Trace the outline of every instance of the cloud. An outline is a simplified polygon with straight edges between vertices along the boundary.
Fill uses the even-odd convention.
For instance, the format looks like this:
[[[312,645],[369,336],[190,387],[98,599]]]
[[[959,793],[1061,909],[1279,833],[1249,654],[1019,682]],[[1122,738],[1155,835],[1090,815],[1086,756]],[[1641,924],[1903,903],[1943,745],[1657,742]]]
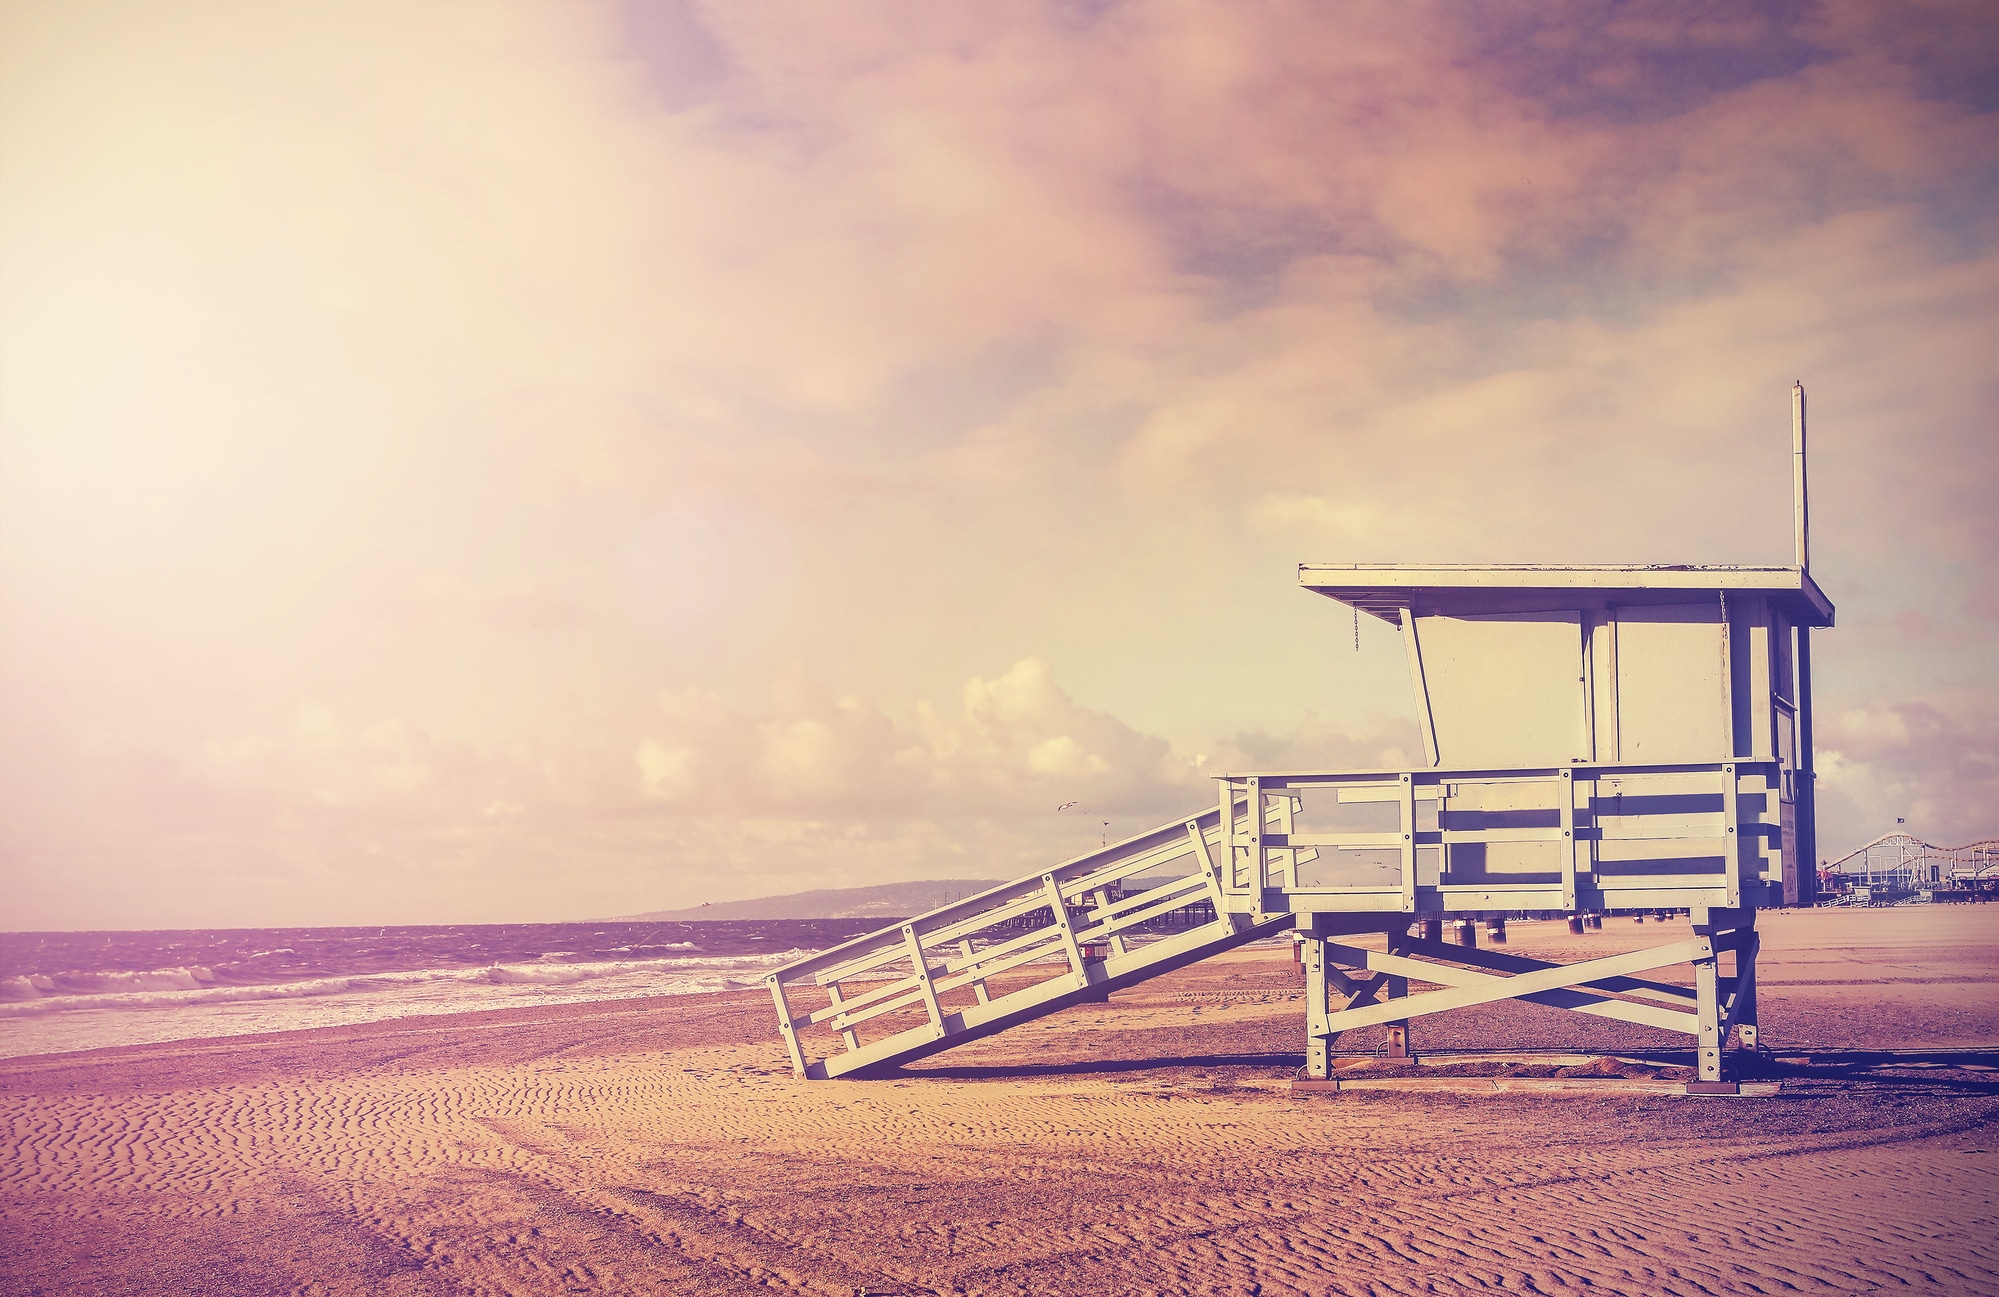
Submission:
[[[1031,818],[1071,798],[1138,822],[1176,813],[1218,763],[1366,761],[1412,751],[1398,666],[1323,655],[1345,628],[1290,583],[1297,560],[1781,562],[1789,555],[1788,384],[1812,390],[1816,570],[1843,624],[1817,641],[1825,713],[1899,718],[1909,738],[1824,723],[1855,824],[1976,762],[1998,705],[1983,662],[1999,560],[1990,339],[1999,311],[1994,25],[1978,5],[1776,4],[1680,12],[1583,1],[1502,13],[1433,5],[893,3],[862,18],[815,4],[176,5],[81,1],[0,14],[0,734],[0,879],[38,922],[138,922],[184,901],[157,879],[181,870],[238,916],[530,917],[585,904],[610,913],[735,890],[1043,863],[1064,830]]]
[[[1897,827],[1942,846],[1993,836],[1992,808],[1999,805],[1999,716],[1978,703],[1947,708],[1926,702],[1880,699],[1822,712],[1816,740],[1820,795],[1820,855],[1831,860]]]
[[[693,692],[661,696],[663,724],[638,745],[634,758],[646,795],[671,804],[734,812],[796,813],[816,818],[870,817],[888,821],[961,819],[966,817],[1039,815],[1064,801],[1082,801],[1094,812],[1128,816],[1168,812],[1200,785],[1196,771],[1161,738],[1142,734],[1109,714],[1081,706],[1054,682],[1045,663],[1026,658],[995,679],[974,678],[965,684],[955,714],[920,703],[908,723],[896,723],[865,698],[829,695],[795,673],[779,687],[768,711],[744,714],[712,695]]]

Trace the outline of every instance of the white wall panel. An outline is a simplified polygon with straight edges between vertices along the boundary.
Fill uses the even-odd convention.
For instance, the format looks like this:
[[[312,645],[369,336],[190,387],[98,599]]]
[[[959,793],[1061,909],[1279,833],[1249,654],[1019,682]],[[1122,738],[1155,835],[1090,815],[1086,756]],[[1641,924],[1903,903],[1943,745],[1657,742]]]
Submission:
[[[1617,716],[1621,760],[1633,762],[1681,762],[1726,759],[1734,754],[1728,736],[1728,712],[1726,640],[1717,603],[1616,608]]]
[[[1577,612],[1537,612],[1459,616],[1423,616],[1417,619],[1423,670],[1442,765],[1458,766],[1555,764],[1589,757],[1584,712],[1581,614]]]

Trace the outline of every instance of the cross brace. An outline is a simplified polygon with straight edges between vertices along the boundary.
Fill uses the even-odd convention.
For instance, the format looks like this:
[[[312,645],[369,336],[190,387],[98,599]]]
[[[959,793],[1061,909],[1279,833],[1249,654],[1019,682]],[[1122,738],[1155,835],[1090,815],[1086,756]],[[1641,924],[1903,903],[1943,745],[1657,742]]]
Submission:
[[[1411,995],[1390,1005],[1367,1006],[1328,1015],[1322,1029],[1335,1032],[1507,999],[1536,998],[1552,992],[1557,1006],[1695,1034],[1694,1015],[1617,999],[1603,993],[1570,989],[1605,978],[1713,957],[1712,944],[1704,937],[1685,942],[1568,965],[1550,965],[1505,977],[1387,953],[1328,943],[1326,957],[1337,962],[1441,984],[1445,989]],[[1442,943],[1417,942],[1413,945],[1437,947],[1441,954]]]
[[[1308,936],[1308,968],[1347,996],[1345,1005],[1335,1011],[1322,992],[1307,997],[1309,1071],[1323,1074],[1331,1039],[1347,1029],[1390,1023],[1392,1032],[1414,1017],[1513,998],[1694,1036],[1701,1080],[1720,1079],[1720,1045],[1733,1025],[1743,1027],[1745,1045],[1754,1047],[1756,935],[1752,928],[1699,935],[1692,940],[1565,965],[1392,934],[1389,951],[1370,950]],[[1630,975],[1683,962],[1695,967],[1695,988],[1637,978]],[[1442,989],[1376,1001],[1391,979],[1405,986],[1412,979],[1437,985]],[[1733,950],[1739,971],[1735,977],[1720,976],[1716,953]],[[1377,973],[1367,982],[1347,976],[1335,964]]]

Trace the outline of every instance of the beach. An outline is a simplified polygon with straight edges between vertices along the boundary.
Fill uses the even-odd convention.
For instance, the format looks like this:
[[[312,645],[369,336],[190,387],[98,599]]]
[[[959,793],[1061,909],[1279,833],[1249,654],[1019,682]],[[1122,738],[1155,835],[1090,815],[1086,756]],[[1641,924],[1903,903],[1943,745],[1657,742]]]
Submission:
[[[0,1287],[17,1294],[938,1293],[981,1294],[1607,1292],[1661,1294],[1876,1291],[1999,1293],[1999,906],[1773,913],[1762,917],[1761,1019],[1782,1091],[1763,1098],[1689,1098],[1631,1091],[1539,1093],[1379,1090],[1294,1097],[1288,1083],[1302,1056],[1301,983],[1286,945],[1251,947],[871,1081],[806,1082],[793,1077],[762,990],[543,1005],[0,1060]],[[1417,1020],[1418,1050],[1491,1046],[1638,1052],[1677,1043],[1617,1024],[1520,1004]],[[1515,924],[1511,950],[1567,958],[1673,939],[1685,926],[1612,920],[1604,933],[1572,938],[1562,924]]]

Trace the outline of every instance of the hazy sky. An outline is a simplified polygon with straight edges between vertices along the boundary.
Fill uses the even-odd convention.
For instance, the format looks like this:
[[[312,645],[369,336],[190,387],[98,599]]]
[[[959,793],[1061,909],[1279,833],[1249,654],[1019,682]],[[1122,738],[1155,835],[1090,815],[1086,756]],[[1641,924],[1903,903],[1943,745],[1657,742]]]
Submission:
[[[1299,560],[1789,562],[1789,384],[1805,381],[1813,409],[1814,571],[1841,611],[1818,647],[1823,849],[1836,855],[1905,819],[1934,841],[1999,834],[1999,22],[1989,4],[518,3],[0,1],[0,928],[556,920],[895,878],[1009,876],[1211,801],[1205,769],[1391,762],[1418,748],[1396,632],[1295,587]]]

